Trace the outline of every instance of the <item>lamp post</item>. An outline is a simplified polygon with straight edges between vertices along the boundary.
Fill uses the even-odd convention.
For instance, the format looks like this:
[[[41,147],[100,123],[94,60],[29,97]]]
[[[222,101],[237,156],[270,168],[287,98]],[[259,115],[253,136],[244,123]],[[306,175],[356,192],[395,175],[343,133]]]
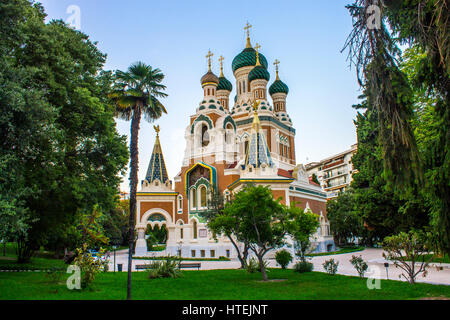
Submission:
[[[119,247],[116,245],[113,246],[114,254],[114,264],[113,262],[114,266],[114,274],[116,271],[116,249]]]
[[[387,263],[384,263],[385,269],[386,267],[387,279],[389,279],[388,274],[389,263],[385,262]]]

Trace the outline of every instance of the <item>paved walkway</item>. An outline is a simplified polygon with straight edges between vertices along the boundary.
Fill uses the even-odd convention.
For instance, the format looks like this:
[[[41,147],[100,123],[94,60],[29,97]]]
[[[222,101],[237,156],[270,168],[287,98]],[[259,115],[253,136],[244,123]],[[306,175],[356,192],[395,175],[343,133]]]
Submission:
[[[322,265],[325,261],[332,258],[339,263],[338,274],[357,276],[359,275],[349,261],[353,255],[361,255],[368,264],[370,268],[377,268],[378,274],[375,274],[371,277],[379,279],[387,279],[386,269],[384,266],[385,261],[382,255],[383,249],[369,248],[362,251],[344,254],[333,255],[314,257],[311,260],[314,266],[314,271],[325,272]],[[416,278],[416,282],[422,282],[426,283],[450,285],[450,264],[441,264],[437,263],[432,265],[429,269],[427,277],[423,278],[421,275]],[[201,261],[201,270],[226,269],[236,269],[240,267],[240,263],[237,259],[230,261]],[[407,281],[402,277],[398,279],[402,272],[401,268],[396,268],[392,262],[388,261],[389,265],[388,272],[389,279],[396,280]],[[127,250],[116,251],[116,264],[123,264],[123,271],[127,271],[128,261]],[[135,264],[150,264],[151,260],[133,260],[132,268],[135,270]],[[268,259],[269,267],[279,267],[274,259]],[[109,265],[109,270],[113,272],[113,256],[111,253],[111,259]],[[290,263],[289,268],[293,268],[294,263]],[[443,267],[443,270],[438,271],[438,267]]]

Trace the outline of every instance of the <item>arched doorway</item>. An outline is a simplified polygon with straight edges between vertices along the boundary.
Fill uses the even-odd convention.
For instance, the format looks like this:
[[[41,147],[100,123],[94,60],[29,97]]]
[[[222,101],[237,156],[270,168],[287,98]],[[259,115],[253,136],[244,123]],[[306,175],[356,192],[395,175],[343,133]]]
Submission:
[[[149,216],[147,222],[147,226],[145,234],[147,245],[147,251],[161,251],[165,250],[168,238],[167,222],[165,216],[159,213],[154,213]]]

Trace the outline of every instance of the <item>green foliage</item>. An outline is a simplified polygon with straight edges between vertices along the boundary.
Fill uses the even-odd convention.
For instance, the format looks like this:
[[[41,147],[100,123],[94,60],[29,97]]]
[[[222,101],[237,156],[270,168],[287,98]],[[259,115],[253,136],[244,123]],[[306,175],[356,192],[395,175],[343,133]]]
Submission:
[[[303,210],[297,207],[295,203],[291,203],[291,207],[286,208],[288,216],[288,220],[286,224],[290,235],[293,237],[294,241],[295,253],[299,257],[301,261],[306,261],[305,255],[308,251],[312,249],[310,239],[320,225],[318,215],[310,211],[312,210]]]
[[[346,245],[349,241],[362,235],[363,227],[362,220],[355,209],[355,197],[352,189],[350,189],[345,192],[339,194],[337,198],[327,202],[327,217],[330,223],[330,228],[332,231],[335,241],[340,245]]]
[[[331,275],[335,275],[337,273],[338,269],[339,262],[334,260],[335,259],[328,259],[330,260],[326,260],[322,265],[326,272]]]
[[[314,267],[312,263],[305,261],[299,261],[301,262],[297,262],[294,267],[294,271],[299,273],[312,272]]]
[[[279,251],[278,251],[275,256],[275,259],[282,269],[286,269],[286,268],[288,265],[293,259],[293,258],[289,251],[288,251],[284,249]]]
[[[0,3],[0,16],[9,18],[0,20],[0,105],[2,117],[0,117],[0,134],[3,138],[0,144],[0,200],[3,204],[0,210],[0,216],[8,217],[7,229],[8,237],[15,237],[18,244],[20,261],[27,262],[35,250],[44,244],[59,250],[58,243],[66,243],[68,226],[73,225],[78,211],[90,212],[97,203],[104,211],[113,207],[120,179],[119,173],[124,171],[127,160],[126,139],[117,134],[112,109],[107,98],[111,85],[111,74],[102,70],[106,57],[86,35],[67,26],[61,20],[44,24],[45,14],[42,6],[25,0],[5,0]],[[20,236],[14,236],[14,228],[23,230]],[[9,214],[5,208],[14,208],[14,215]]]
[[[232,203],[226,203],[224,211],[224,215],[220,217],[221,221],[226,225],[231,224],[235,235],[238,240],[242,239],[256,255],[261,264],[265,254],[272,249],[283,246],[285,242],[284,238],[287,233],[287,227],[285,223],[288,217],[287,210],[278,201],[274,200],[271,190],[267,187],[260,186],[246,185],[242,190],[236,193]],[[261,269],[264,280],[268,280],[264,266]],[[239,220],[239,225],[234,224]]]
[[[224,212],[225,204],[225,199],[221,191],[216,188],[212,193],[208,202],[208,209],[201,213],[201,216],[207,220],[208,227],[212,232],[214,236],[220,235],[224,235],[229,239],[236,251],[239,260],[241,264],[241,269],[245,269],[246,267],[249,248],[248,241],[243,238],[238,240],[244,244],[242,249],[235,239],[239,234],[240,223],[244,217],[240,215],[235,215],[232,211]]]
[[[246,269],[248,273],[262,272],[262,267],[264,268],[265,272],[268,272],[267,268],[268,266],[268,262],[265,260],[263,260],[262,266],[258,260],[252,257],[247,261],[245,269]]]
[[[430,247],[431,234],[421,231],[412,230],[407,233],[402,232],[397,235],[386,237],[383,242],[383,258],[394,261],[395,266],[400,268],[405,272],[399,277],[403,276],[409,283],[414,284],[417,276],[422,273],[423,277],[426,277],[429,264],[432,257],[430,259]],[[417,269],[416,263],[420,263]]]
[[[447,1],[411,1],[407,0],[384,2],[381,12],[382,27],[373,29],[368,28],[366,9],[376,1],[355,0],[354,4],[347,6],[353,19],[353,29],[346,44],[349,49],[349,58],[356,66],[359,82],[365,89],[369,110],[376,113],[376,123],[384,168],[385,183],[400,193],[401,198],[407,198],[410,193],[419,193],[419,199],[405,207],[409,210],[417,211],[425,200],[432,226],[437,236],[437,249],[450,254],[450,182],[450,129],[449,86],[450,55],[448,33],[450,21]],[[403,63],[398,45],[409,44],[411,48],[405,52]]]
[[[77,249],[77,255],[73,263],[80,268],[81,272],[81,286],[83,289],[87,288],[92,285],[94,281],[97,274],[105,271],[105,268],[108,264],[108,260],[103,261],[100,257],[102,257],[105,252],[101,247],[97,254],[98,258],[96,260],[89,251],[86,242],[82,247]]]
[[[250,258],[246,265],[246,269],[248,273],[254,273],[258,271],[259,269],[259,265],[258,261],[254,258]]]
[[[363,260],[362,256],[358,256],[352,255],[352,258],[349,260],[354,267],[357,271],[361,279],[362,278],[364,277],[364,273],[366,272],[368,268],[368,264]]]
[[[165,260],[161,261],[155,261],[150,265],[151,269],[149,269],[148,274],[149,279],[163,278],[176,278],[181,277],[181,272],[179,267],[180,263],[179,259],[174,259],[168,256]]]

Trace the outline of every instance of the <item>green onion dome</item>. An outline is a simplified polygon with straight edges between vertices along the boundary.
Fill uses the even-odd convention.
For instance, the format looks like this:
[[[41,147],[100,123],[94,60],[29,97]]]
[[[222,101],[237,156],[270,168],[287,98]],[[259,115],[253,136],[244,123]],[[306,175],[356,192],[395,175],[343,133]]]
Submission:
[[[232,68],[233,72],[243,67],[256,65],[256,50],[250,47],[246,48],[239,54],[234,58],[232,64]],[[259,54],[260,63],[267,69],[268,65],[266,58],[260,53]]]
[[[283,82],[281,80],[277,79],[270,87],[269,89],[269,93],[271,96],[277,93],[283,93],[287,94],[289,93],[289,89],[287,85]]]
[[[253,80],[259,79],[263,79],[269,81],[270,79],[270,75],[266,68],[264,66],[260,65],[254,67],[249,74],[248,79],[250,84]],[[260,57],[261,60],[261,55],[259,55]]]
[[[219,79],[215,74],[210,71],[209,71],[201,78],[201,82],[202,86],[209,83],[209,84],[214,83],[217,85],[219,84]]]
[[[228,80],[224,77],[220,77],[219,80],[219,84],[217,88],[218,92],[220,90],[226,90],[231,92],[233,87],[230,81]]]

